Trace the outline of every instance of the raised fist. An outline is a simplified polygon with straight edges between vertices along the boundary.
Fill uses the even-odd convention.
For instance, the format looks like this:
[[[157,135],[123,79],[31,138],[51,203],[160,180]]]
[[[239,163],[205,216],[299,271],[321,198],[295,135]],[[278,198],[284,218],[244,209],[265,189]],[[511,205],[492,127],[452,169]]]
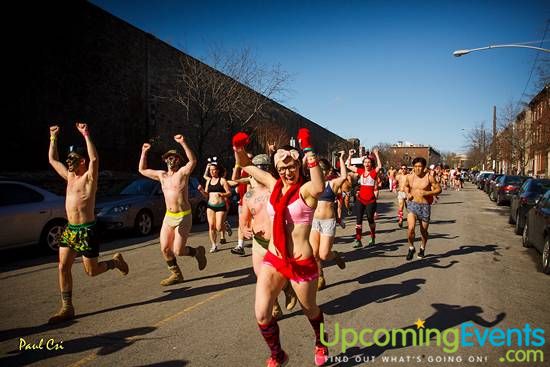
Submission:
[[[79,132],[85,136],[89,134],[88,127],[89,126],[85,123],[81,122],[76,122],[76,126]]]
[[[58,134],[60,129],[58,125],[52,125],[54,126],[50,126],[50,136],[55,136],[55,138]]]
[[[344,150],[340,151],[338,153],[342,158],[344,156],[345,152]]]
[[[239,148],[243,148],[250,143],[250,140],[249,135],[243,132],[238,132],[233,136],[232,140],[232,144],[235,150]]]
[[[184,138],[183,135],[179,134],[178,134],[174,136],[174,140],[179,143],[180,143],[180,144],[184,142]]]
[[[373,152],[373,154],[377,155],[379,152],[378,148],[374,148],[372,152]]]
[[[297,139],[302,150],[309,149],[311,149],[311,135],[309,129],[305,128],[300,128],[298,132]]]
[[[151,147],[151,144],[147,143],[144,143],[142,146],[142,152],[144,153],[148,151]]]

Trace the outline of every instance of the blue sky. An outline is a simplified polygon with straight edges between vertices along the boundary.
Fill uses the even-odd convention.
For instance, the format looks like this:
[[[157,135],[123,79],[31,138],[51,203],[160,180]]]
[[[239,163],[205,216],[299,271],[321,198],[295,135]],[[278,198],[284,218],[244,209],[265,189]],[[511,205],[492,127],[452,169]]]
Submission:
[[[463,152],[465,143],[464,132],[484,121],[488,127],[492,122],[493,104],[499,110],[511,102],[518,102],[526,94],[535,93],[536,70],[528,83],[533,65],[548,56],[544,53],[528,49],[508,48],[477,52],[458,58],[452,57],[452,50],[542,40],[550,14],[550,2],[529,0],[517,1],[297,1],[162,1],[124,1],[92,0],[96,5],[198,59],[205,56],[209,47],[220,45],[227,49],[252,48],[262,64],[277,64],[294,76],[290,86],[293,92],[284,104],[307,118],[345,138],[358,137],[365,146],[370,147],[380,142],[394,143],[400,140],[430,145],[441,151]],[[550,28],[541,47],[550,48]]]

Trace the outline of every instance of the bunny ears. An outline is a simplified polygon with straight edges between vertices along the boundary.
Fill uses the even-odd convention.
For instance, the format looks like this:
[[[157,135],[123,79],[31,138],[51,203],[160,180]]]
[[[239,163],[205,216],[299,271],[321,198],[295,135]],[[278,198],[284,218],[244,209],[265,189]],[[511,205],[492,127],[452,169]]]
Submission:
[[[215,156],[207,159],[208,164],[213,165],[218,165],[217,157]]]

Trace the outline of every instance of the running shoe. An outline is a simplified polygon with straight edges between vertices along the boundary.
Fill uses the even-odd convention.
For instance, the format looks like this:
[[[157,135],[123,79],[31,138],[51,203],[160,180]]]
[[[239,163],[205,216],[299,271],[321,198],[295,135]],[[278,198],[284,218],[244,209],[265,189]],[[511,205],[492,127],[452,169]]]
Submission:
[[[421,259],[425,257],[425,249],[421,247],[420,248],[420,249],[417,255],[417,258]]]
[[[403,220],[401,219],[399,220],[398,221],[398,225],[401,229],[403,226]]]
[[[223,239],[220,239],[220,244],[226,244],[227,242],[225,238],[221,238]]]
[[[412,260],[414,255],[416,251],[415,248],[409,248],[408,253],[406,257],[406,260],[410,261],[411,260]]]
[[[374,246],[375,244],[375,238],[371,237],[369,241],[368,246]]]
[[[333,251],[335,257],[334,258],[335,261],[338,267],[343,270],[344,268],[345,270],[346,265],[344,260],[341,256],[340,252],[336,251]]]
[[[314,361],[316,366],[321,366],[325,365],[328,360],[328,349],[325,345],[321,347],[317,346],[315,348],[315,357]]]
[[[363,247],[361,240],[355,240],[355,243],[353,247],[354,248],[358,249]]]
[[[211,249],[209,251],[210,253],[214,253],[218,251],[218,247],[216,245],[212,245]]]
[[[289,358],[287,354],[283,350],[284,357],[283,357],[281,362],[277,361],[278,360],[272,357],[270,357],[266,362],[266,367],[281,367],[287,365]]]
[[[232,234],[233,232],[231,227],[228,221],[227,220],[223,223],[225,224],[225,228],[227,232],[228,236],[232,236]]]
[[[245,255],[245,251],[243,247],[238,245],[236,247],[230,250],[232,254],[241,255],[241,256]]]
[[[198,246],[196,249],[195,257],[197,261],[199,270],[204,270],[207,264],[207,260],[205,254],[205,250],[204,246]]]
[[[345,229],[346,227],[346,225],[344,221],[342,220],[340,220],[339,224],[342,229]]]

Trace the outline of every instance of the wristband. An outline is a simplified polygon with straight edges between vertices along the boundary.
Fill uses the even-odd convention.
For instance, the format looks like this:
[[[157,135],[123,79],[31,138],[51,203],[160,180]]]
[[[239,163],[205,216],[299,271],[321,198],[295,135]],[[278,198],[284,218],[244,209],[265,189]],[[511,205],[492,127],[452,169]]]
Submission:
[[[309,147],[303,149],[304,152],[308,152],[313,151],[313,148]]]
[[[56,140],[56,136],[52,135],[51,137],[50,135],[50,141],[53,142]]]
[[[308,168],[312,168],[318,166],[318,160],[313,160],[315,161],[308,162],[307,165]]]
[[[242,167],[238,164],[235,164],[234,168],[237,169]]]

